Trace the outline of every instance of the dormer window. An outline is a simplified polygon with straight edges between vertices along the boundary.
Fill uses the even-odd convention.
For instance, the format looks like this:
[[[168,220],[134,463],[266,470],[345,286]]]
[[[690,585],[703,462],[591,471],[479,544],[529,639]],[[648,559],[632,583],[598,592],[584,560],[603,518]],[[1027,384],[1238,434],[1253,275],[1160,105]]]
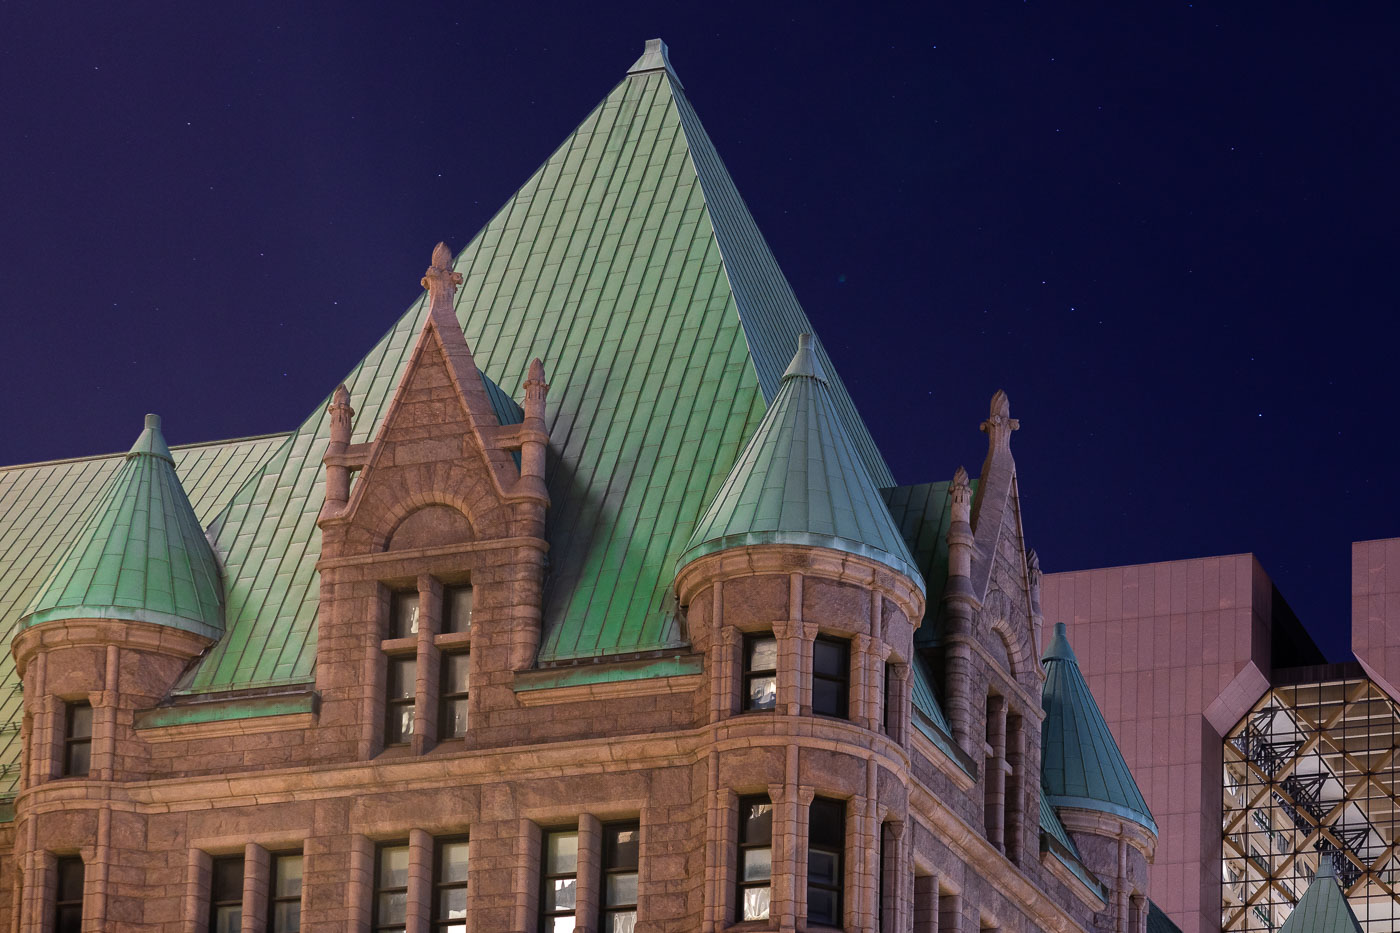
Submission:
[[[468,585],[445,587],[443,595],[443,618],[440,632],[445,633],[462,633],[470,630],[473,606],[473,589]]]
[[[771,710],[776,708],[777,659],[778,651],[776,638],[770,633],[747,635],[744,640],[743,690],[743,707],[744,711]]]
[[[392,593],[389,632],[388,637],[392,639],[406,638],[416,636],[419,629],[419,618],[420,598],[417,591]]]

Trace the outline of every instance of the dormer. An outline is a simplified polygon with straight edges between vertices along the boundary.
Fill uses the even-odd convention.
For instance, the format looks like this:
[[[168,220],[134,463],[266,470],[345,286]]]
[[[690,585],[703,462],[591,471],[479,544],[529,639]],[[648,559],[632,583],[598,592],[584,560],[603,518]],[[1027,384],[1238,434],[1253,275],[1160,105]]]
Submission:
[[[509,686],[513,672],[531,665],[539,646],[546,510],[544,406],[547,388],[542,362],[535,360],[526,373],[523,409],[508,400],[478,370],[452,306],[461,278],[445,245],[439,244],[422,282],[428,293],[428,312],[399,385],[371,441],[351,444],[355,402],[342,385],[329,401],[330,439],[325,457],[326,497],[318,522],[322,536],[317,682],[322,698],[322,746],[325,757],[423,754],[442,744],[469,742],[463,723],[489,728],[489,708],[514,702]]]

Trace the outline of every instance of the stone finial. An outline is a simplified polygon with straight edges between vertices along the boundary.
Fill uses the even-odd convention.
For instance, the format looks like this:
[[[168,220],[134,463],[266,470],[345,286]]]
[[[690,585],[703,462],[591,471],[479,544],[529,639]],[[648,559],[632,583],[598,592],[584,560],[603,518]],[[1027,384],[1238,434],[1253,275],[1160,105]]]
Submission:
[[[350,403],[350,397],[347,387],[342,383],[334,391],[328,409],[330,416],[330,444],[339,448],[336,452],[342,452],[349,443],[351,434],[351,424],[354,413]]]
[[[548,389],[543,362],[536,357],[530,363],[524,385],[525,393],[520,469],[523,486],[547,503],[548,496],[544,481],[548,438],[545,420],[545,402]]]
[[[952,521],[970,522],[971,490],[968,473],[964,467],[960,466],[955,473],[950,490],[952,501]]]
[[[1026,556],[1027,567],[1031,585],[1038,586],[1041,578],[1041,571],[1040,564],[1037,552],[1033,549],[1030,549]]]
[[[980,424],[980,429],[989,435],[989,446],[994,450],[1009,450],[1010,434],[1020,427],[1018,420],[1010,417],[1009,398],[1003,390],[998,390],[992,398],[989,418]]]
[[[543,363],[539,358],[534,358],[528,367],[527,378],[524,384],[525,394],[525,417],[527,421],[533,418],[542,420],[544,415],[544,403],[549,387],[545,380],[545,373]]]
[[[430,266],[426,271],[421,281],[422,286],[428,290],[430,298],[430,310],[441,309],[451,310],[456,289],[463,283],[463,276],[452,269],[452,253],[445,243],[441,242],[434,249]]]
[[[333,393],[328,409],[330,417],[330,438],[324,459],[326,467],[326,480],[325,495],[327,514],[332,514],[345,505],[348,500],[350,480],[350,470],[341,458],[349,448],[354,411],[350,404],[350,396],[347,388],[342,382]]]

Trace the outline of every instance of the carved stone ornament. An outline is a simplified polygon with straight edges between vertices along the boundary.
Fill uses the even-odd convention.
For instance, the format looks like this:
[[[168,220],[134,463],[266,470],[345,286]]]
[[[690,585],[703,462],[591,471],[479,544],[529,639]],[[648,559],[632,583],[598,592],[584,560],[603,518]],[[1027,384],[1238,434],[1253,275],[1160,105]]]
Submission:
[[[1009,442],[1011,433],[1020,427],[1018,420],[1010,417],[1009,400],[1004,390],[998,390],[992,398],[989,418],[980,424],[980,429],[988,434],[991,447],[998,450],[1009,450]]]
[[[421,281],[422,286],[428,290],[430,298],[430,308],[435,309],[440,307],[451,308],[456,289],[463,283],[463,276],[451,268],[452,256],[450,249],[441,241],[434,249],[430,266],[426,271]]]

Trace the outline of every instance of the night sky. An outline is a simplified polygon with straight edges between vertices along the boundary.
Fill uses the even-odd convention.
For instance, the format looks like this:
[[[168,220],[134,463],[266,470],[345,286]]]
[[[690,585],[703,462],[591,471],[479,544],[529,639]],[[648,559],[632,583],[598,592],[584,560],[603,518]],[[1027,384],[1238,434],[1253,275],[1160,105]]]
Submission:
[[[295,427],[419,294],[419,278],[438,239],[458,250],[617,82],[651,36],[663,36],[691,99],[901,483],[949,478],[960,463],[976,472],[986,445],[977,428],[997,387],[1010,393],[1028,537],[1049,571],[1253,551],[1332,659],[1348,651],[1350,541],[1400,535],[1395,361],[1400,84],[1394,68],[1400,10],[1395,4],[930,2],[882,13],[882,4],[647,3],[267,5],[145,2],[139,4],[0,4],[0,315],[4,316],[0,464],[125,450],[147,411],[161,412],[172,444],[272,432]]]

